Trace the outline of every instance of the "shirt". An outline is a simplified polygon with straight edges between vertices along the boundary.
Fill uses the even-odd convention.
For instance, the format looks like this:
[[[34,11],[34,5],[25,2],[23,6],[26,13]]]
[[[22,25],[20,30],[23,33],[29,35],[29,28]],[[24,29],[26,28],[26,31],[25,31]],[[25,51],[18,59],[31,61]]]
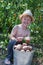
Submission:
[[[14,38],[21,37],[26,37],[30,36],[30,32],[29,29],[24,30],[21,25],[20,23],[19,25],[15,25],[12,30],[11,32],[11,36],[16,37]]]

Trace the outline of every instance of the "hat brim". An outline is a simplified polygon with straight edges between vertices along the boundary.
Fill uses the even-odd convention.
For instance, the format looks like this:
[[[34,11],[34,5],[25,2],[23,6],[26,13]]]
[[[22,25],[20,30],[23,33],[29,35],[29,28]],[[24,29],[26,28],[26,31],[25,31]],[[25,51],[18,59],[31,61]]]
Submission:
[[[19,17],[21,20],[23,16],[29,16],[30,17],[32,22],[36,21],[35,20],[34,17],[27,14],[23,14],[19,15]]]

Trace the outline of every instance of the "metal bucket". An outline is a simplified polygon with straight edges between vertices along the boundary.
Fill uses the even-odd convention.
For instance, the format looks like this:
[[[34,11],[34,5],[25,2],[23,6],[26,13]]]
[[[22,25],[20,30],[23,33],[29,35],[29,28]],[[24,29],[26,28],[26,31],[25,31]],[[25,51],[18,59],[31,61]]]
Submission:
[[[13,52],[14,56],[14,65],[31,65],[34,53],[34,50],[30,51],[31,52],[26,51],[25,53],[25,51],[21,51],[14,49],[13,50],[14,54]]]

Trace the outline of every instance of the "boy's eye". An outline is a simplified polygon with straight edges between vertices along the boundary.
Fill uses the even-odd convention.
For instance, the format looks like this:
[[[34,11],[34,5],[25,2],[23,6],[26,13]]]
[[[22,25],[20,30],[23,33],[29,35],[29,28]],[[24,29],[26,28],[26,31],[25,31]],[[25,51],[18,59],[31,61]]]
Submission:
[[[26,20],[26,18],[23,19]]]
[[[27,18],[25,18],[23,19],[29,21],[29,19]]]

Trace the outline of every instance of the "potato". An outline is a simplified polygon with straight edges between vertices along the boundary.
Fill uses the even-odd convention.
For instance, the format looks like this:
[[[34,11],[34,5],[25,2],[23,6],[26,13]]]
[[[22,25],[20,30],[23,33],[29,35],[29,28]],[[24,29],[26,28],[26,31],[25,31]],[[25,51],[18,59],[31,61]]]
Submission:
[[[28,46],[28,49],[31,51],[32,50],[32,46]]]
[[[30,52],[30,50],[26,50],[26,52]]]
[[[28,50],[31,51],[32,50],[32,46],[23,46],[23,48],[22,49],[26,51]]]
[[[17,46],[18,45],[14,45],[14,50]]]
[[[22,46],[21,44],[18,44],[16,48],[17,50],[21,50]]]
[[[20,50],[23,52],[24,52],[24,50]]]
[[[23,43],[23,46],[27,46],[27,44],[25,43]]]
[[[26,51],[28,47],[27,46],[23,46],[23,48],[22,49]]]

